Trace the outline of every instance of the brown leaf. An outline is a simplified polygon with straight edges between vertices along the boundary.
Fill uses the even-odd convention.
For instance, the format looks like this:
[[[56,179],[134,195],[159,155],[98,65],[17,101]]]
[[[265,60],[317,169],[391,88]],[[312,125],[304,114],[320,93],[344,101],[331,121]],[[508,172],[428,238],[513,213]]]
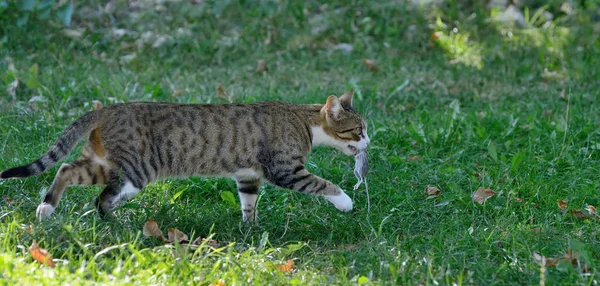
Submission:
[[[438,40],[439,38],[443,36],[443,33],[440,31],[438,31],[431,34],[431,40],[434,41]]]
[[[294,263],[292,260],[288,260],[287,263],[280,265],[277,266],[277,269],[282,272],[287,273],[291,273],[294,269]]]
[[[579,261],[578,254],[577,252],[573,252],[569,247],[566,254],[562,257],[556,258],[547,258],[535,252],[533,254],[534,261],[535,261],[541,264],[549,267],[553,267],[557,265],[561,261],[565,261],[575,266],[579,266],[581,264],[583,270],[589,269],[589,266],[585,265]]]
[[[93,109],[98,110],[96,109],[100,109],[104,106],[103,105],[100,101],[96,100],[91,101]]]
[[[200,236],[199,235],[191,244],[191,245],[196,246],[198,246],[202,244],[206,241],[206,245],[207,245],[213,248],[218,248],[218,243],[216,240],[204,238]]]
[[[143,235],[148,236],[152,236],[164,242],[166,240],[162,232],[158,227],[157,222],[153,220],[149,220],[144,224],[143,229]]]
[[[437,187],[431,186],[427,186],[425,190],[425,194],[428,196],[438,196],[442,193],[441,192]]]
[[[219,84],[216,89],[216,91],[217,97],[225,99],[228,99],[228,97],[223,85],[221,84]]]
[[[484,202],[495,194],[495,192],[488,188],[479,188],[476,192],[472,193],[472,199],[476,202],[483,204]]]
[[[586,219],[592,216],[587,214],[586,214],[579,210],[571,210],[571,213],[574,217],[582,219]]]
[[[185,241],[189,241],[189,239],[187,235],[179,230],[174,228],[170,228],[168,231],[168,240],[169,242],[173,242],[176,241],[180,243]]]
[[[43,264],[45,264],[53,268],[56,266],[52,260],[52,257],[46,249],[40,248],[36,241],[34,240],[29,248],[29,250],[35,260]]]
[[[225,285],[225,280],[223,279],[219,279],[216,284],[210,283],[209,286],[225,286],[226,284]]]
[[[257,61],[257,65],[256,70],[255,70],[257,74],[262,74],[266,72],[268,72],[268,68],[265,63],[265,61],[261,59]]]
[[[522,200],[522,199],[518,197],[514,197],[513,200],[513,201],[518,203],[523,201]]]
[[[406,161],[409,162],[418,161],[422,159],[418,156],[416,155],[414,156],[408,156],[406,157]]]
[[[172,95],[172,97],[177,97],[186,91],[184,90],[186,89],[177,89],[179,90],[175,90]]]
[[[567,202],[566,202],[562,200],[558,200],[557,205],[558,203],[558,208],[561,210],[565,210],[567,207]]]
[[[544,230],[540,228],[533,228],[529,231],[532,233],[540,233],[544,232]]]
[[[370,71],[375,72],[379,72],[380,70],[377,66],[373,60],[369,59],[363,59],[362,61],[363,63]]]
[[[590,214],[591,215],[597,216],[598,215],[596,211],[596,208],[592,205],[588,205],[586,208],[586,209]]]

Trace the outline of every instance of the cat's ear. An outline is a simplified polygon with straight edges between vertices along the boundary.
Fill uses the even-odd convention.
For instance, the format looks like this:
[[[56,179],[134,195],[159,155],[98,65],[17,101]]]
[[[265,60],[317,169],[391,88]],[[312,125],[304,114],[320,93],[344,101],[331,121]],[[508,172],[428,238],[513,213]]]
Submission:
[[[352,102],[353,94],[354,94],[353,90],[349,90],[340,97],[339,100],[341,103],[350,106],[352,106]]]
[[[330,95],[332,96],[329,96],[326,103],[324,107],[327,117],[328,117],[332,119],[337,120],[341,109],[341,105],[339,99],[334,95]]]

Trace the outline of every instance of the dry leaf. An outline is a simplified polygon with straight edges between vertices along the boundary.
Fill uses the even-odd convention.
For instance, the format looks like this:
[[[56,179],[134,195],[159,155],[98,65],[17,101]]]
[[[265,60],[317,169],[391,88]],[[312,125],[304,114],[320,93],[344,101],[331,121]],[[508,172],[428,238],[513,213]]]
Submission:
[[[596,208],[592,205],[588,205],[586,208],[586,210],[591,214],[589,215],[593,215],[597,216]]]
[[[431,186],[427,186],[425,190],[425,192],[427,196],[439,196],[441,192],[437,187]]]
[[[171,242],[177,241],[179,243],[186,241],[189,241],[189,239],[187,235],[179,230],[174,228],[170,228],[168,231],[168,241]]]
[[[144,224],[143,229],[143,235],[148,236],[152,236],[160,240],[160,241],[164,241],[166,240],[163,234],[159,228],[158,227],[157,222],[153,220],[149,220]]]
[[[206,245],[207,245],[213,248],[218,248],[218,243],[216,240],[210,239],[211,240],[199,236],[190,244],[194,246],[198,246],[200,245],[206,241]]]
[[[473,171],[473,174],[477,179],[481,180],[483,179],[483,175],[482,177],[481,173],[475,171],[474,173]]]
[[[63,30],[63,34],[67,37],[71,38],[72,39],[78,39],[82,37],[85,32],[85,28],[81,29],[65,29]]]
[[[172,95],[172,97],[177,97],[182,94],[185,90],[183,89],[177,89],[179,90],[175,90]]]
[[[53,268],[56,266],[52,260],[52,258],[48,251],[42,248],[41,249],[35,240],[34,240],[29,248],[29,250],[35,260],[43,264],[45,264]]]
[[[267,68],[264,60],[258,60],[257,62],[256,73],[261,74],[268,71],[268,68]]]
[[[436,41],[437,40],[442,36],[443,36],[443,33],[441,31],[437,31],[437,32],[432,33],[431,38],[432,41]]]
[[[227,99],[228,98],[227,93],[226,93],[223,85],[221,84],[219,84],[216,89],[216,93],[219,98]]]
[[[562,200],[558,200],[557,205],[558,203],[558,208],[561,210],[565,210],[567,207],[567,202],[566,202]]]
[[[534,261],[541,264],[549,267],[553,267],[557,265],[561,261],[565,261],[577,267],[581,265],[583,270],[586,271],[590,266],[584,265],[579,260],[577,252],[574,252],[569,248],[567,252],[563,257],[555,258],[548,258],[541,255],[535,252],[533,254]]]
[[[294,269],[294,263],[292,260],[288,260],[286,264],[278,265],[277,268],[280,271],[286,273],[291,273]]]
[[[522,199],[518,197],[514,197],[513,200],[513,201],[518,203],[523,201],[522,200]]]
[[[529,231],[532,233],[543,233],[544,231],[543,229],[539,228],[533,228]]]
[[[586,219],[592,216],[587,214],[586,214],[579,210],[571,210],[571,213],[574,217],[582,219]]]
[[[216,284],[210,283],[209,286],[225,286],[226,284],[225,285],[225,280],[223,279],[219,279]]]
[[[363,63],[370,71],[374,72],[378,72],[381,70],[376,66],[374,61],[370,59],[363,59],[362,61]]]
[[[100,109],[104,106],[103,105],[100,101],[96,100],[94,100],[91,102],[92,104],[93,109]]]
[[[483,204],[484,202],[495,194],[495,192],[488,188],[479,188],[476,192],[472,193],[472,199],[476,202]]]
[[[408,162],[419,161],[421,158],[420,157],[415,155],[416,156],[407,156],[406,161]]]

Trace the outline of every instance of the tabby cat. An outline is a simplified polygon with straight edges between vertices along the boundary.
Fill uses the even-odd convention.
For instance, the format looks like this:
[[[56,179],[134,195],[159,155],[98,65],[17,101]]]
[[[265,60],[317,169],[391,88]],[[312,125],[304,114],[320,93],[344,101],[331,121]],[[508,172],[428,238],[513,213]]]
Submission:
[[[366,148],[370,141],[365,122],[352,107],[353,91],[348,91],[341,97],[329,96],[325,104],[294,104],[278,102],[265,102],[249,104],[185,105],[166,103],[128,103],[111,105],[85,114],[64,130],[56,143],[42,157],[30,164],[5,170],[0,173],[0,179],[15,177],[26,177],[42,173],[68,154],[84,134],[89,133],[89,137],[83,156],[72,163],[62,164],[36,213],[39,220],[50,216],[57,206],[66,188],[72,185],[106,185],[94,203],[101,216],[109,215],[116,204],[134,197],[146,185],[161,178],[203,175],[232,177],[237,183],[244,221],[253,221],[256,216],[255,206],[261,181],[265,179],[275,185],[300,192],[323,196],[341,211],[351,211],[353,202],[344,191],[332,183],[308,172],[305,168],[306,159],[313,146],[322,145],[331,146],[351,156]]]

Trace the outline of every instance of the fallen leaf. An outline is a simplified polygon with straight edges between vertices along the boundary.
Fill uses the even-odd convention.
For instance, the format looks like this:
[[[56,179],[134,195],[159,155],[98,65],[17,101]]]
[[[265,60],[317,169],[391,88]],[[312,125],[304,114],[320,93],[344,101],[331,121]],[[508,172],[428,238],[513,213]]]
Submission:
[[[175,90],[172,95],[172,97],[177,97],[182,94],[185,90],[183,89],[177,89],[179,90]]]
[[[540,228],[533,228],[529,231],[532,233],[540,233],[544,232],[544,230]]]
[[[268,72],[268,68],[267,68],[264,60],[258,60],[257,62],[256,73],[261,74]]]
[[[437,187],[431,186],[427,186],[425,190],[425,192],[427,196],[439,196],[441,192]]]
[[[369,59],[363,59],[362,61],[363,63],[370,71],[375,72],[379,72],[380,70],[377,66],[373,60]]]
[[[477,179],[481,180],[483,179],[483,175],[482,177],[481,173],[475,171],[474,173],[473,171],[473,174]]]
[[[558,200],[557,205],[558,203],[558,208],[561,210],[565,210],[567,207],[567,202],[566,202],[562,200]]]
[[[91,102],[92,104],[93,109],[100,109],[104,106],[103,105],[100,101],[96,100],[94,100]]]
[[[277,269],[282,272],[287,273],[291,273],[294,269],[294,263],[292,260],[288,260],[287,263],[280,265],[277,266]]]
[[[196,246],[198,246],[202,244],[206,241],[206,245],[208,245],[213,248],[218,248],[218,243],[216,240],[203,238],[204,237],[198,236],[191,244],[191,245]]]
[[[436,41],[437,40],[442,36],[443,36],[443,33],[441,31],[437,31],[437,32],[432,33],[431,38],[432,41]]]
[[[52,258],[48,251],[42,248],[41,249],[35,240],[34,240],[29,248],[29,250],[35,260],[43,264],[45,264],[53,268],[56,266],[52,260]]]
[[[187,235],[179,230],[175,228],[170,228],[168,231],[168,241],[171,242],[177,241],[179,243],[186,241],[189,241],[189,239]]]
[[[216,89],[216,93],[219,98],[228,99],[227,93],[226,93],[223,85],[221,84],[219,84]]]
[[[518,197],[514,197],[513,200],[513,201],[518,203],[523,201],[522,200],[522,199]]]
[[[225,280],[223,279],[219,279],[216,284],[210,283],[209,286],[225,286],[226,284],[225,285]]]
[[[85,28],[81,29],[65,29],[63,30],[63,34],[67,37],[73,39],[78,39],[82,37],[85,32]]]
[[[586,219],[593,216],[586,214],[579,210],[571,210],[571,213],[574,217],[582,219]]]
[[[144,224],[143,229],[143,235],[148,236],[152,236],[160,240],[160,241],[164,241],[166,240],[163,234],[159,228],[158,227],[157,222],[153,220],[149,220]]]
[[[420,157],[415,155],[416,156],[407,156],[406,161],[409,162],[418,161],[422,159]]]
[[[479,188],[476,192],[472,193],[472,199],[476,202],[483,204],[484,202],[495,194],[495,192],[488,188]]]
[[[588,205],[586,208],[586,209],[590,214],[591,215],[597,216],[598,215],[596,211],[596,208],[592,205]]]

